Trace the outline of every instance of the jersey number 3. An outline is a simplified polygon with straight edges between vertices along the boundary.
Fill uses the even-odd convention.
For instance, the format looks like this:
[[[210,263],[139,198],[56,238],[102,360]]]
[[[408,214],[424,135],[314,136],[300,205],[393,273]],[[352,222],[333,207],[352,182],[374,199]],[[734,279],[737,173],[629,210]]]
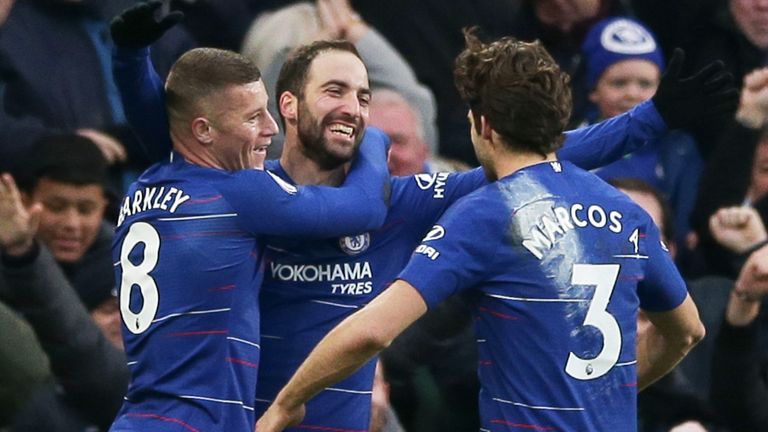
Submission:
[[[123,242],[120,253],[120,263],[122,270],[120,293],[120,308],[123,321],[129,331],[135,334],[142,333],[147,330],[155,317],[158,309],[159,299],[158,287],[155,281],[149,274],[157,266],[160,246],[160,238],[158,232],[149,224],[142,221],[132,224]],[[143,300],[141,308],[138,312],[132,311],[130,307],[131,291],[133,286],[138,286]],[[128,258],[131,251],[140,243],[144,244],[143,256],[137,266]]]
[[[622,341],[621,331],[615,317],[606,310],[617,280],[620,266],[616,264],[603,264],[599,265],[581,264],[574,264],[571,283],[575,285],[588,285],[595,286],[595,291],[584,321],[583,326],[592,326],[599,330],[603,338],[603,348],[594,358],[582,358],[572,352],[569,355],[565,369],[566,373],[579,380],[589,380],[598,378],[604,375],[618,362]]]

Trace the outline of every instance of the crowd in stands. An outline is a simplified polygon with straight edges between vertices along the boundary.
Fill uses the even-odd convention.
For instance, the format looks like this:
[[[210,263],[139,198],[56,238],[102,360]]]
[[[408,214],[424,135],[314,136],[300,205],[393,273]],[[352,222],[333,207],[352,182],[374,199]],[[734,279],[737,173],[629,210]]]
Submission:
[[[768,2],[757,0],[476,0],[372,0],[170,0],[158,9],[158,17],[172,11],[167,35],[152,44],[150,52],[158,74],[164,78],[177,58],[193,47],[207,46],[239,51],[260,67],[270,95],[270,112],[278,120],[279,95],[274,91],[280,69],[293,48],[321,39],[344,39],[355,45],[368,69],[372,93],[369,123],[391,136],[390,174],[400,176],[465,170],[477,165],[470,140],[467,111],[453,84],[452,66],[463,45],[462,28],[477,25],[484,38],[511,36],[524,40],[539,39],[571,77],[575,108],[570,124],[577,128],[620,114],[653,97],[668,64],[683,55],[684,74],[692,73],[713,60],[720,60],[742,90],[738,110],[713,109],[716,120],[702,121],[685,130],[672,130],[621,160],[593,171],[644,207],[658,225],[699,309],[709,335],[672,373],[639,395],[640,432],[685,431],[743,432],[768,430],[768,314],[763,307],[768,291]],[[0,431],[107,431],[122,402],[129,375],[120,335],[121,320],[110,248],[120,200],[129,183],[152,163],[141,137],[128,121],[113,74],[110,21],[135,0],[0,0],[0,172],[0,298]],[[470,315],[460,298],[453,298],[415,323],[382,354],[373,400],[371,431],[477,431],[477,358]],[[281,156],[283,124],[269,149],[269,159]]]

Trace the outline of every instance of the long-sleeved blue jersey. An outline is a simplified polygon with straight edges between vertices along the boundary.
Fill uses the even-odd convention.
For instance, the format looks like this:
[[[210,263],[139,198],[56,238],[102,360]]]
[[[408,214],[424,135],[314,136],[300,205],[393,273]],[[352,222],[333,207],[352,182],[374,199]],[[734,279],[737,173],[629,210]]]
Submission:
[[[170,162],[157,164],[146,171],[132,187],[122,202],[113,250],[125,345],[132,380],[122,408],[111,431],[151,430],[156,431],[249,431],[253,429],[255,388],[260,354],[260,342],[258,294],[263,274],[263,235],[328,237],[365,231],[380,226],[386,212],[385,183],[388,179],[384,155],[387,138],[379,131],[367,131],[364,144],[366,156],[357,160],[343,188],[313,187],[293,187],[267,171],[249,170],[230,172],[188,164],[179,154],[172,154]]]

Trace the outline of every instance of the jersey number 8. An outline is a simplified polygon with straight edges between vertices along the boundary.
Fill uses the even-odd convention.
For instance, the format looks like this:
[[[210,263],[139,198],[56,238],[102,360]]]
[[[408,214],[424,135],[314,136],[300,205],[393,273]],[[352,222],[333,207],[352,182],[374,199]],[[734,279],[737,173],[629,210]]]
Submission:
[[[158,309],[159,295],[156,281],[148,274],[156,268],[158,262],[160,243],[160,238],[156,229],[143,221],[132,224],[123,242],[120,253],[120,263],[122,271],[120,290],[120,308],[123,321],[129,331],[135,334],[142,333],[148,329],[155,317]],[[131,290],[134,285],[139,287],[143,300],[141,308],[138,312],[133,312],[130,308]],[[135,266],[128,257],[131,252],[140,243],[144,244],[143,256],[139,264]]]

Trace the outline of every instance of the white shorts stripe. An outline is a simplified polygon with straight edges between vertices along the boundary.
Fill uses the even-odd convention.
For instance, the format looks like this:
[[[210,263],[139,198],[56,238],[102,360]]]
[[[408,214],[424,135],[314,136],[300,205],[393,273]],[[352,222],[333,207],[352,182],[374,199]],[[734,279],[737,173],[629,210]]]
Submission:
[[[613,255],[613,257],[618,258],[625,258],[644,259],[649,259],[649,257],[644,255],[634,254],[631,254],[627,255]]]
[[[227,337],[227,339],[256,347],[256,348],[260,349],[260,345],[256,343],[245,340],[239,338],[231,337]]]
[[[202,314],[217,313],[230,311],[230,308],[223,308],[221,309],[195,311],[183,312],[170,314],[156,319],[151,322],[155,323],[174,317],[186,315],[193,315]]]
[[[633,361],[618,363],[616,363],[616,365],[617,367],[633,365],[637,363],[637,360],[633,360]]]
[[[196,220],[204,219],[225,218],[236,217],[239,215],[236,213],[231,213],[227,214],[205,215],[197,216],[177,217],[159,218],[156,220],[161,221],[173,221]]]
[[[239,405],[243,408],[249,410],[254,410],[254,408],[246,406],[242,401],[236,400],[230,400],[213,398],[200,396],[188,395],[179,395],[178,397],[186,399],[200,400],[219,403]]]
[[[334,388],[329,387],[324,389],[327,391],[331,391],[348,393],[357,394],[372,394],[372,391],[368,391],[352,390],[348,389]]]
[[[584,408],[576,407],[561,407],[539,406],[535,406],[522,403],[518,402],[514,402],[498,398],[493,398],[493,400],[499,402],[527,408],[532,409],[544,410],[567,411],[584,411]]]
[[[354,305],[349,305],[330,302],[319,300],[310,300],[311,302],[321,304],[345,308],[353,308],[357,310],[358,306]]]
[[[571,299],[563,298],[538,298],[516,297],[505,296],[494,294],[486,294],[487,296],[500,299],[516,301],[531,302],[590,302],[592,299],[581,299],[575,298]]]
[[[262,334],[261,337],[263,339],[273,339],[280,340],[284,339],[284,337],[272,335]]]

